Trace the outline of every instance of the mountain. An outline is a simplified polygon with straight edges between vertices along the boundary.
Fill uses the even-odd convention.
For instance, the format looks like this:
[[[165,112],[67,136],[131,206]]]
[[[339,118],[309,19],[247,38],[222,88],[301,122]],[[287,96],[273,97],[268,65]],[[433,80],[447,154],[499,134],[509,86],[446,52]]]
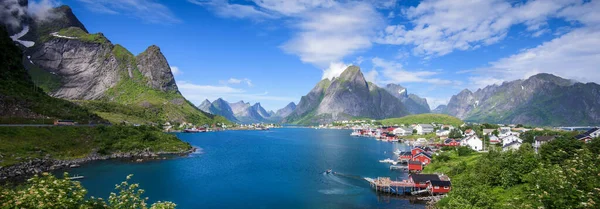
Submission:
[[[541,73],[524,80],[517,80],[497,85],[491,85],[473,92],[467,89],[452,97],[447,106],[447,114],[452,115],[464,120],[469,121],[495,123],[504,123],[557,126],[562,125],[597,125],[600,121],[600,85],[593,83],[581,83],[561,78],[551,74]]]
[[[301,98],[300,102],[294,111],[283,120],[286,123],[307,124],[326,123],[337,120],[341,120],[355,118],[368,118],[379,119],[391,117],[400,117],[409,114],[406,108],[401,101],[386,90],[378,87],[374,84],[366,81],[359,67],[355,66],[350,66],[342,72],[340,76],[333,79],[334,80],[325,79],[321,81],[306,95]]]
[[[125,121],[136,123],[152,123],[168,121],[175,122],[190,122],[198,124],[206,124],[218,122],[226,122],[225,118],[215,116],[201,111],[184,98],[179,92],[169,65],[165,57],[158,46],[152,45],[136,56],[120,45],[111,43],[102,33],[90,34],[68,6],[62,6],[49,11],[51,20],[39,20],[31,18],[24,28],[25,35],[20,38],[19,43],[26,41],[34,42],[33,46],[22,44],[24,55],[23,65],[27,68],[33,82],[51,96],[63,99],[72,100],[114,123]]]
[[[212,102],[206,100],[201,103],[198,108],[209,113],[222,116],[233,122],[244,123],[244,124],[255,123],[278,123],[283,118],[278,116],[272,111],[267,111],[262,107],[260,103],[256,103],[252,105],[243,101],[241,101],[234,103],[230,103],[220,98]]]
[[[433,110],[432,109],[432,113],[445,114],[447,113],[447,105],[440,105]]]
[[[383,88],[389,93],[402,101],[405,106],[410,114],[415,114],[430,113],[431,111],[426,99],[418,96],[414,94],[408,94],[407,89],[397,84],[388,84]]]
[[[42,89],[36,87],[30,76],[22,64],[22,60],[23,56],[21,51],[10,38],[8,33],[4,26],[0,25],[0,123],[51,123],[55,119],[66,119],[75,120],[81,123],[102,123],[106,121],[84,108],[65,100],[51,97],[44,93]]]
[[[278,110],[274,114],[274,115],[279,117],[284,118],[291,114],[296,108],[296,104],[293,102],[291,102],[283,108]]]

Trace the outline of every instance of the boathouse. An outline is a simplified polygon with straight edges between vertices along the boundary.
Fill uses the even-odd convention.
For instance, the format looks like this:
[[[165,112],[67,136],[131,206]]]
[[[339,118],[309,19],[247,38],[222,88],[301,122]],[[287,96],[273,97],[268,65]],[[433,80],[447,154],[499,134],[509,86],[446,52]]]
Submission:
[[[440,179],[438,175],[436,174],[413,174],[409,176],[409,182],[413,183],[415,188],[427,188],[429,184],[430,181],[440,181]]]
[[[449,181],[443,181],[431,180],[433,181],[429,181],[428,190],[429,190],[431,194],[445,194],[451,191],[451,182]]]
[[[413,156],[412,156],[411,152],[400,152],[399,157],[398,156],[399,161],[407,162],[407,161],[411,160]]]
[[[409,172],[414,173],[420,173],[423,169],[423,165],[422,163],[418,161],[414,161],[410,160],[409,162],[408,160],[408,168]]]
[[[444,145],[447,146],[460,146],[460,141],[458,141],[454,139],[447,139],[444,141]]]

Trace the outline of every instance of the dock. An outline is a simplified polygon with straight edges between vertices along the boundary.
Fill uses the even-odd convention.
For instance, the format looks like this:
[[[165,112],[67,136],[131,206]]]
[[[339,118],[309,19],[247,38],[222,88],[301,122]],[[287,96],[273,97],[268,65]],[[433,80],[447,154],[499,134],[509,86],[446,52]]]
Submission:
[[[408,166],[406,165],[391,165],[390,168],[390,170],[408,170]]]
[[[415,191],[420,191],[420,189],[415,187],[415,184],[407,181],[392,181],[390,178],[386,177],[378,177],[377,179],[369,178],[364,178],[365,180],[369,182],[371,187],[377,191],[391,194],[400,195],[410,195]]]

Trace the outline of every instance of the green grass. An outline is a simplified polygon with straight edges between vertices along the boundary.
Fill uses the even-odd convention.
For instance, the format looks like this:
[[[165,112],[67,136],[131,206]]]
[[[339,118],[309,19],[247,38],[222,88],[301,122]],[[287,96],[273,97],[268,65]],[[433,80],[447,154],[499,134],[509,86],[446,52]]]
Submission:
[[[0,127],[0,166],[5,166],[25,161],[29,158],[43,158],[47,155],[55,159],[72,159],[85,157],[90,154],[94,150],[101,154],[109,154],[119,152],[133,152],[148,149],[151,151],[178,152],[186,151],[192,148],[189,144],[178,139],[176,136],[164,133],[158,128],[146,126],[137,127],[129,126],[114,126],[80,127],[59,126],[55,127]]]
[[[432,123],[449,124],[457,127],[463,124],[463,121],[455,117],[443,114],[431,114],[427,113],[429,114],[425,114],[409,115],[404,117],[398,118],[393,118],[381,120],[380,122],[385,125],[416,124],[428,124]]]
[[[71,37],[75,37],[82,41],[90,43],[94,43],[103,44],[109,42],[107,38],[102,35],[101,33],[93,34],[89,34],[77,27],[68,27],[70,28],[61,29],[58,33],[59,35]]]

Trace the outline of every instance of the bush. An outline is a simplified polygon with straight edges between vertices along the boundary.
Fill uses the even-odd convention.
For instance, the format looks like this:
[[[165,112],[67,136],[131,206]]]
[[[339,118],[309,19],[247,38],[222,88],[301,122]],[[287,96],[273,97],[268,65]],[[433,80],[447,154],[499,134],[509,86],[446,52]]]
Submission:
[[[101,198],[96,198],[92,197],[88,199],[84,198],[88,191],[77,181],[67,180],[68,174],[64,173],[64,178],[60,179],[47,173],[44,173],[40,176],[35,176],[27,181],[27,184],[22,187],[11,190],[8,189],[0,191],[0,204],[1,208],[79,208],[128,209],[148,209],[146,202],[148,198],[142,196],[145,190],[139,189],[139,184],[130,184],[127,182],[131,179],[132,175],[127,176],[126,180],[117,186],[118,194],[111,193],[107,203]],[[160,201],[151,205],[150,209],[174,209],[176,204],[169,202],[160,202]]]

